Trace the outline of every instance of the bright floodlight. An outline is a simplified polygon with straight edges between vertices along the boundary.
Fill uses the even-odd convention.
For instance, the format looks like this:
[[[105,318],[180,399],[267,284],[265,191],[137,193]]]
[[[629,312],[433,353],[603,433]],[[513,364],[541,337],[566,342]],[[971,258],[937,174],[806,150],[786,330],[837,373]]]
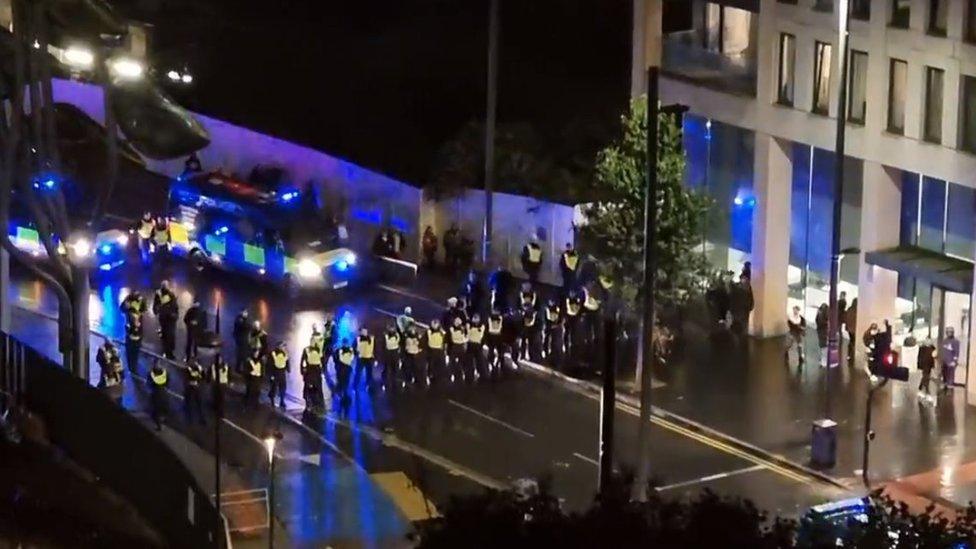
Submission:
[[[191,74],[187,73],[183,73],[181,77],[181,80],[183,84],[190,84],[193,82],[193,78]]]
[[[170,80],[175,81],[179,81],[181,77],[181,76],[178,72],[174,70],[171,70],[167,72],[167,76]]]
[[[304,278],[313,278],[321,276],[321,267],[311,259],[304,259],[299,262],[298,267],[299,275]]]
[[[274,451],[277,441],[276,437],[272,436],[269,436],[263,441],[266,448],[268,455],[268,459],[270,463],[273,459],[274,455]]]
[[[73,240],[69,246],[74,256],[79,259],[85,259],[91,256],[92,252],[92,244],[90,240],[82,235]]]
[[[64,59],[66,63],[74,67],[84,69],[89,69],[93,67],[94,63],[94,55],[90,50],[79,47],[68,47],[64,53]]]
[[[130,58],[117,58],[111,62],[111,68],[114,74],[121,78],[129,80],[136,80],[142,78],[144,71],[144,66],[139,62]]]

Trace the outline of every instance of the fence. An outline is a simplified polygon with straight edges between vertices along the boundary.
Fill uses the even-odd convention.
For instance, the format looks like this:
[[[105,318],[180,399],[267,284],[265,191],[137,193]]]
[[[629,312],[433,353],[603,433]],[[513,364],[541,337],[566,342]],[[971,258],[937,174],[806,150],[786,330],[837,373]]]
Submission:
[[[224,526],[206,492],[200,488],[190,472],[159,438],[101,393],[10,335],[0,333],[0,390],[42,418],[52,441],[74,460],[86,468],[114,491],[126,499],[175,547],[222,547],[226,545]]]

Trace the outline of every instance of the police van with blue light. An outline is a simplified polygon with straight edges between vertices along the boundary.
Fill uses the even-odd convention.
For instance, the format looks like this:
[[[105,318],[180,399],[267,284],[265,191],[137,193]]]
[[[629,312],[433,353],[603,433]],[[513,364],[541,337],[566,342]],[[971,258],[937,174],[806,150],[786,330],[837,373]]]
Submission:
[[[245,274],[259,279],[282,283],[293,289],[314,289],[335,290],[356,284],[364,279],[365,269],[360,257],[352,250],[340,245],[337,227],[324,216],[311,194],[292,188],[244,182],[218,172],[186,174],[174,181],[169,192],[168,207],[169,248],[174,255],[187,258],[199,269],[213,268]]]

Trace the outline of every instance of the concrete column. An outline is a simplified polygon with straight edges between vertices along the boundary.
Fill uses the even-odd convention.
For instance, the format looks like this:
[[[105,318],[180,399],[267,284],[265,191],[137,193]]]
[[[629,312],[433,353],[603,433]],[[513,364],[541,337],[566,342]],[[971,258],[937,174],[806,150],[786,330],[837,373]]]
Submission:
[[[892,321],[896,320],[897,273],[883,268],[867,264],[864,260],[865,253],[898,246],[899,242],[901,195],[901,171],[873,162],[865,161],[863,165],[863,195],[860,224],[861,238],[860,246],[862,253],[859,259],[858,302],[856,334],[862,334],[873,321],[880,323],[885,319]]]
[[[791,210],[792,165],[790,142],[757,132],[755,136],[755,161],[754,191],[756,202],[753,217],[752,254],[752,283],[755,300],[755,308],[751,319],[750,334],[760,337],[778,336],[786,333]]]
[[[971,405],[976,405],[976,334],[974,334],[974,328],[976,328],[976,322],[972,320],[973,313],[976,309],[976,291],[972,291],[970,298],[970,307],[969,311],[970,319],[968,349],[968,363],[966,383],[967,395],[967,403]],[[974,281],[976,281],[976,267],[974,267]]]
[[[646,71],[649,66],[660,66],[662,61],[662,0],[633,0],[632,37],[632,74],[631,97],[638,97],[646,92]]]

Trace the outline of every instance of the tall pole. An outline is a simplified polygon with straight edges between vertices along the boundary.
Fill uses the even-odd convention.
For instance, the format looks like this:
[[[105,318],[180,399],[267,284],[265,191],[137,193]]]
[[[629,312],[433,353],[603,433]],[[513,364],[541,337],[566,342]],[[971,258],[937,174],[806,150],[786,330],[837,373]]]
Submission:
[[[608,488],[612,477],[614,446],[614,427],[616,396],[616,334],[617,326],[615,317],[608,317],[604,323],[603,336],[604,354],[603,377],[603,387],[601,395],[600,453],[599,458],[599,473],[598,484],[600,493],[604,494]]]
[[[214,438],[215,495],[216,517],[216,530],[219,534],[223,530],[222,523],[221,490],[220,428],[223,416],[223,390],[220,380],[220,355],[218,354],[213,363],[212,378],[213,387],[215,415]],[[215,541],[215,545],[220,548],[220,544]]]
[[[269,463],[270,461],[269,471],[269,541],[268,545],[269,549],[274,549],[275,517],[274,519],[275,505],[275,459],[273,449],[269,454]]]
[[[483,231],[482,261],[486,268],[490,260],[492,232],[493,200],[493,190],[495,175],[495,136],[497,113],[498,46],[500,20],[499,15],[499,6],[500,0],[490,0],[488,39],[486,117],[485,126],[485,161],[484,184],[485,212]]]
[[[652,371],[654,360],[653,337],[655,310],[656,266],[657,260],[655,250],[656,238],[658,179],[657,175],[659,94],[658,89],[658,66],[649,66],[647,74],[647,135],[646,139],[647,159],[647,186],[645,194],[645,216],[642,290],[644,299],[640,338],[642,347],[642,362],[639,366],[641,391],[640,398],[640,418],[638,442],[637,471],[632,496],[636,501],[647,501],[647,491],[650,478],[650,446]]]

